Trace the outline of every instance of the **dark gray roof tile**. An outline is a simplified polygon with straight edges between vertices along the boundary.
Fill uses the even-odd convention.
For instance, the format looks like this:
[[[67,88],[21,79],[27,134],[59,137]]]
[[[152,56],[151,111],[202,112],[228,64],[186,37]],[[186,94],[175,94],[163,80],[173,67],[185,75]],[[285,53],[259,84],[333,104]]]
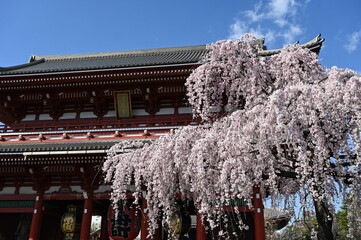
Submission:
[[[4,68],[0,68],[0,75],[34,74],[39,73],[66,72],[71,71],[94,70],[121,68],[143,67],[164,65],[183,64],[195,63],[199,62],[206,53],[206,45],[200,45],[198,46],[165,48],[115,52],[88,54],[60,55],[56,56],[37,56],[35,55],[30,57],[29,63],[11,67]],[[316,38],[300,46],[302,46],[318,52],[324,40],[318,35]],[[258,55],[265,56],[273,55],[281,50],[261,50]],[[264,41],[262,38],[262,45]]]
[[[168,48],[129,51],[104,53],[88,54],[63,55],[55,56],[32,56],[29,63],[7,68],[0,68],[0,75],[9,75],[22,74],[41,73],[58,72],[71,71],[90,70],[135,67],[161,65],[197,63],[207,51],[205,45],[199,45],[199,46]]]

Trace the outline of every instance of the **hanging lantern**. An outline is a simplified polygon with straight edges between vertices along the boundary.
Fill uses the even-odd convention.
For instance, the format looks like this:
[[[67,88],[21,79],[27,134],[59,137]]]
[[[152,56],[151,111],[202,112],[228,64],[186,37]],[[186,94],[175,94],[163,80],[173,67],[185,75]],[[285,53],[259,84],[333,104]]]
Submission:
[[[177,239],[182,240],[185,234],[187,234],[191,227],[191,218],[187,211],[186,211],[181,203],[176,203],[175,210],[170,220],[170,224],[167,229],[169,234],[175,239]]]
[[[79,210],[76,206],[72,205],[67,206],[68,210],[63,215],[61,219],[61,229],[64,234],[64,240],[75,240],[79,239],[80,221],[80,217]]]
[[[115,240],[131,240],[135,239],[138,235],[140,230],[140,220],[141,214],[140,212],[133,203],[133,200],[128,200],[124,202],[118,202],[119,210],[116,218],[116,211],[112,208],[111,204],[108,211],[108,231],[110,239]]]

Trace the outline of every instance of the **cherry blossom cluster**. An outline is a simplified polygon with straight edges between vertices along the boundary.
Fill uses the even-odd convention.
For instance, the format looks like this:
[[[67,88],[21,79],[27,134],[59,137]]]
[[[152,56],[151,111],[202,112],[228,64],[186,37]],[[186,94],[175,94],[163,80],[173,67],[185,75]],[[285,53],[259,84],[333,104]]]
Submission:
[[[232,199],[247,199],[251,208],[253,191],[255,186],[261,187],[263,194],[275,197],[292,197],[295,193],[306,194],[331,206],[334,198],[351,190],[355,193],[360,193],[360,183],[361,160],[360,154],[361,140],[360,132],[361,122],[361,76],[351,70],[338,68],[324,69],[319,62],[316,54],[298,45],[285,46],[279,53],[269,57],[258,56],[262,45],[255,39],[234,40],[221,41],[208,46],[209,52],[202,60],[203,64],[190,75],[186,83],[187,95],[195,117],[199,117],[212,124],[202,127],[185,127],[159,139],[150,144],[141,142],[121,142],[109,150],[108,157],[103,167],[107,181],[112,183],[112,198],[115,202],[126,197],[130,185],[134,185],[133,193],[136,198],[140,198],[144,195],[148,204],[150,227],[152,233],[157,227],[159,217],[163,217],[163,223],[169,223],[172,215],[177,197],[192,199],[197,210],[204,216],[210,227],[217,227],[222,219],[222,206]],[[360,199],[360,194],[355,197],[355,201]]]

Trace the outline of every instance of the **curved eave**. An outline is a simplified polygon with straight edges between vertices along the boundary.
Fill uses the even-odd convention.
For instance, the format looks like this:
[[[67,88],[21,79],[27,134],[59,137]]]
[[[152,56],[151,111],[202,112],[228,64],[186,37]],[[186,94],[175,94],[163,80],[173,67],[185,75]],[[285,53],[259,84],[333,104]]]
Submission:
[[[44,63],[45,61],[45,59],[44,58],[40,58],[40,59],[29,62],[30,63],[23,64],[7,67],[0,67],[0,75],[2,74],[7,74],[2,72],[8,72],[20,69],[29,67],[40,64],[40,63]]]
[[[321,34],[320,34],[315,37],[315,38],[308,42],[300,45],[301,47],[310,49],[312,51],[319,53],[319,52],[321,48],[322,44],[325,40],[324,38],[321,38]],[[278,53],[282,50],[280,49],[276,49],[274,50],[263,50],[258,52],[258,55],[261,56],[270,56]],[[298,42],[294,43],[297,44],[298,44]]]

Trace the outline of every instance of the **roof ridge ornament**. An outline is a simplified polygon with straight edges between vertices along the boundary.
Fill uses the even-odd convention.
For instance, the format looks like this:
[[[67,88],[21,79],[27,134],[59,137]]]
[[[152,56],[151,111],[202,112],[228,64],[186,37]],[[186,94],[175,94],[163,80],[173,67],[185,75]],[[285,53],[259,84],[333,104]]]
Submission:
[[[321,34],[318,34],[315,38],[303,44],[300,44],[300,46],[304,48],[308,48],[311,50],[319,48],[321,48],[322,44],[325,40],[324,38],[321,38]],[[271,56],[271,55],[279,53],[282,50],[280,49],[275,49],[271,50],[264,50],[258,51],[258,55],[261,56]],[[297,41],[297,42],[293,44],[299,44],[299,41]],[[318,49],[317,54],[319,51]]]

